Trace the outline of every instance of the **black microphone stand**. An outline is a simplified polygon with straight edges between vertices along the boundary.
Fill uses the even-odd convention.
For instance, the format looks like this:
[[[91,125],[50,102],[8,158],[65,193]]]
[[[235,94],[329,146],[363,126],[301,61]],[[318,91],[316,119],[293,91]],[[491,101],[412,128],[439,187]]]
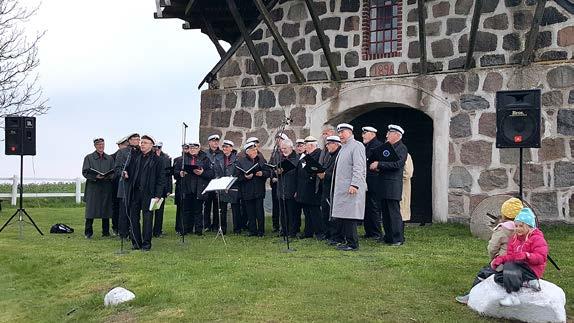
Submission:
[[[124,199],[123,197],[123,206],[125,210],[125,214],[128,220],[130,228],[128,234],[131,234],[131,238],[132,242],[136,244],[136,248],[140,248],[139,244],[134,237],[133,228],[133,223],[131,217],[129,205],[130,205],[129,200],[129,196],[127,193],[126,186],[125,184],[126,180],[123,176],[128,166],[131,161],[133,150],[138,148],[133,146],[129,145],[129,153],[125,163],[120,174],[120,185],[122,185]],[[116,254],[124,254],[128,252],[124,250],[124,241],[125,237],[120,233],[120,249]]]
[[[287,248],[283,252],[292,252],[297,250],[290,248],[289,231],[290,228],[289,223],[289,219],[287,215],[285,201],[281,198],[280,194],[285,191],[285,186],[284,180],[281,180],[281,191],[278,186],[277,192],[278,196],[277,195],[279,206],[279,218],[283,218],[283,223],[286,225],[283,229],[283,239],[287,244]],[[290,118],[286,118],[282,123],[280,129],[278,133],[276,133],[280,135],[284,133],[285,127],[289,124],[291,120]],[[273,150],[273,154],[278,154],[279,156],[278,160],[274,160],[274,162],[278,161],[282,158],[281,153],[278,146],[278,140],[276,140]],[[281,176],[283,176],[283,169],[279,165],[281,164],[277,162],[277,168],[275,169],[281,171]],[[279,180],[279,175],[276,171],[277,177],[278,182]]]
[[[184,199],[185,195],[183,191],[183,182],[184,178],[180,176],[180,203],[181,205],[177,207],[179,208],[181,207],[180,216],[181,241],[181,244],[185,244],[186,229],[184,226],[184,218],[185,214],[184,209],[184,203],[185,205]],[[182,130],[183,135],[182,136],[182,146],[185,145],[186,137],[186,131],[188,126],[185,122],[181,122],[183,127]],[[184,172],[185,158],[185,152],[182,148],[182,162],[180,172]]]

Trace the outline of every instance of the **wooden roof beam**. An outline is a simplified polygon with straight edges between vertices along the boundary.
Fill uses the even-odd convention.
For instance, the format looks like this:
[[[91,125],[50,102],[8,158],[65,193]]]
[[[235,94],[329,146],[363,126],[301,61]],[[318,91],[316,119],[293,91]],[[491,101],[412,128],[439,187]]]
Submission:
[[[269,12],[261,0],[253,0],[257,8],[261,14],[263,20],[265,24],[266,24],[274,39],[277,43],[295,77],[296,81],[299,83],[304,83],[305,79],[293,57],[286,43],[280,34],[276,26],[273,21]]]
[[[427,74],[427,59],[426,44],[425,19],[424,15],[425,9],[425,0],[418,0],[418,9],[419,39],[420,63],[420,74]]]
[[[533,53],[541,22],[543,16],[544,10],[547,0],[538,0],[531,26],[530,31],[526,39],[524,52],[522,54],[522,60],[521,65],[526,66],[531,63],[531,57]]]
[[[186,6],[184,14],[185,16],[189,16],[189,14],[193,6],[193,4],[197,1],[195,0],[189,0]]]
[[[330,47],[318,16],[314,6],[314,0],[305,0],[308,10],[312,19],[313,23],[315,29],[326,59],[332,75],[332,78],[336,81],[341,81],[340,75],[332,58]]]
[[[256,50],[250,35],[246,28],[243,20],[238,10],[234,0],[226,0],[229,9],[236,23],[255,62],[257,68],[263,79],[264,85],[270,85],[271,83],[270,77],[264,67],[259,54]]]
[[[471,23],[471,27],[469,39],[468,48],[465,64],[465,70],[469,70],[471,67],[477,35],[478,25],[480,21],[480,17],[482,8],[482,0],[476,0],[475,3],[474,10]]]
[[[217,38],[212,26],[210,22],[206,19],[204,15],[202,15],[202,19],[204,23],[206,33],[212,42],[215,46],[220,56],[220,57],[224,57],[226,53],[226,52],[221,45],[218,38]]]

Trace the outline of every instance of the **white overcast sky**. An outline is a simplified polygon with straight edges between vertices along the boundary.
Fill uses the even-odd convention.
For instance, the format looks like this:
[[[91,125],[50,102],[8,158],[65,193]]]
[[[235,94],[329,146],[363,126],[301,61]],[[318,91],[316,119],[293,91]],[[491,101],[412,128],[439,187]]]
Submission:
[[[187,139],[198,139],[200,92],[196,86],[220,58],[208,37],[196,30],[182,30],[182,20],[170,19],[154,20],[155,0],[92,1],[82,0],[71,1],[43,0],[38,13],[26,27],[28,32],[38,30],[48,31],[39,46],[40,65],[38,70],[41,84],[51,107],[50,112],[37,118],[37,156],[24,158],[24,177],[49,178],[72,178],[80,176],[83,157],[94,150],[91,139],[98,137],[106,138],[106,152],[112,154],[116,149],[115,141],[132,131],[150,135],[164,142],[164,150],[172,156],[179,154],[182,137],[181,125],[183,121],[189,125]],[[4,142],[2,142],[0,161],[0,179],[19,174],[19,156],[4,156]],[[33,6],[39,4],[39,0],[21,0],[24,5]]]

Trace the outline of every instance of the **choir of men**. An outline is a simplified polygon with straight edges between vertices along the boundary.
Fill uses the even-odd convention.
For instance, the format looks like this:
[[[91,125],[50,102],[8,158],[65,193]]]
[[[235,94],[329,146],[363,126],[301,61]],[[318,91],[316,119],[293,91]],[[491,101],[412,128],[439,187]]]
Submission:
[[[152,237],[162,237],[165,199],[172,193],[172,177],[175,181],[176,232],[181,235],[191,234],[202,235],[204,230],[227,232],[228,207],[231,208],[233,233],[261,237],[265,235],[265,220],[263,204],[268,177],[272,192],[272,211],[273,230],[283,236],[295,237],[301,231],[301,212],[305,213],[304,232],[298,237],[322,239],[341,250],[350,251],[359,249],[357,225],[364,222],[365,237],[396,246],[404,244],[404,231],[400,207],[403,172],[407,158],[407,148],[401,141],[404,131],[399,125],[389,125],[384,144],[377,139],[377,129],[371,126],[362,127],[362,142],[354,140],[353,125],[342,123],[336,127],[325,125],[322,131],[322,144],[312,135],[294,142],[284,133],[277,133],[269,164],[259,149],[260,141],[255,137],[248,138],[239,153],[235,148],[235,142],[225,139],[220,147],[220,135],[214,134],[208,137],[208,150],[202,151],[199,141],[183,144],[181,155],[173,160],[162,151],[163,145],[150,136],[133,133],[118,141],[118,150],[111,156],[104,154],[104,140],[100,138],[94,140],[95,151],[85,157],[82,172],[87,179],[86,190],[86,239],[93,236],[93,218],[102,218],[102,234],[109,235],[109,217],[113,217],[113,231],[123,238],[129,237],[134,249],[150,250]],[[203,194],[210,180],[224,176],[238,178],[229,191]],[[149,208],[157,200],[158,208],[154,212]]]

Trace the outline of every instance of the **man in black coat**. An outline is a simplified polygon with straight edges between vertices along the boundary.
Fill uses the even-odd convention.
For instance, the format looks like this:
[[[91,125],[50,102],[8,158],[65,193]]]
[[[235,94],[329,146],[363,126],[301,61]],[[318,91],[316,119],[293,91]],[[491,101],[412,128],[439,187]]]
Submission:
[[[140,150],[131,156],[132,159],[123,172],[122,176],[129,185],[131,195],[130,212],[130,216],[132,249],[140,249],[148,252],[151,248],[153,225],[153,213],[150,209],[152,202],[157,203],[162,196],[165,185],[164,163],[153,151],[153,146],[156,142],[151,136],[145,135],[141,137]],[[140,211],[143,217],[143,225],[140,229]]]
[[[293,142],[289,139],[283,139],[280,145],[281,159],[277,162],[278,167],[276,171],[278,181],[277,182],[278,205],[281,210],[280,214],[281,230],[281,234],[284,236],[288,235],[291,237],[296,237],[296,229],[297,203],[295,200],[295,195],[297,187],[297,170],[296,166],[299,160],[299,156],[294,150]],[[289,170],[287,167],[293,167]],[[283,166],[285,163],[286,167]]]
[[[237,166],[242,169],[238,173],[238,179],[240,187],[240,192],[245,208],[246,213],[249,219],[248,224],[249,236],[256,236],[263,237],[265,230],[264,221],[265,223],[263,203],[265,195],[265,185],[266,179],[270,177],[270,171],[266,165],[266,161],[264,157],[258,154],[257,144],[253,141],[246,144],[244,147],[245,156],[237,159]],[[255,164],[259,164],[259,170],[255,172],[247,174],[244,172],[252,168]]]
[[[321,201],[321,187],[316,172],[310,168],[304,158],[311,158],[318,162],[322,151],[317,146],[317,139],[311,136],[305,137],[305,156],[299,160],[297,168],[297,182],[296,201],[300,204],[305,216],[305,228],[301,238],[311,238],[314,234],[318,240],[324,239],[324,228],[321,219],[321,213],[320,209]]]
[[[369,167],[370,170],[375,170],[379,172],[379,193],[383,224],[385,234],[381,241],[394,246],[399,246],[404,243],[403,224],[402,218],[400,212],[400,201],[402,197],[403,172],[408,152],[407,148],[401,140],[404,130],[399,125],[389,125],[386,137],[387,142],[391,144],[398,158],[395,160],[390,160],[386,161],[388,157],[394,155],[387,149],[377,149],[377,156],[378,161],[374,161]]]
[[[221,211],[221,228],[224,234],[226,234],[228,222],[227,219],[228,204],[230,204],[231,208],[233,223],[233,229],[234,233],[240,233],[241,229],[240,225],[241,221],[241,215],[239,200],[239,187],[236,181],[227,192],[219,192],[219,198],[220,200],[219,207]],[[214,167],[221,169],[221,176],[226,177],[235,177],[238,170],[236,168],[237,152],[234,148],[234,142],[230,140],[224,140],[222,145],[223,157],[222,159],[217,161]]]
[[[175,179],[174,200],[176,208],[175,230],[178,235],[182,235],[184,231],[183,215],[183,196],[181,188],[183,180],[183,178],[174,176],[175,174],[181,170],[182,161],[182,157],[189,153],[190,144],[182,144],[182,154],[173,160],[173,165],[171,168],[171,174]],[[179,167],[179,169],[175,169],[176,163]]]
[[[382,237],[381,224],[382,218],[379,198],[378,198],[377,193],[379,190],[377,186],[378,184],[378,172],[369,169],[368,164],[377,160],[375,154],[377,150],[382,144],[377,137],[377,129],[370,126],[362,127],[362,138],[365,145],[365,149],[367,165],[367,171],[366,180],[368,189],[366,193],[366,199],[364,221],[365,238],[373,238],[379,241]]]
[[[206,195],[202,193],[207,186],[210,180],[214,178],[215,174],[210,161],[206,153],[200,150],[200,144],[196,142],[189,144],[189,152],[184,155],[183,166],[182,170],[182,159],[177,160],[174,164],[174,177],[177,181],[181,180],[179,187],[181,191],[183,212],[181,214],[183,217],[184,226],[182,230],[182,234],[190,233],[194,231],[196,235],[203,235],[203,223],[202,208]]]
[[[120,177],[121,176],[114,176],[113,183],[113,199],[112,226],[112,230],[114,235],[119,235],[120,230],[119,229],[120,206],[121,206],[122,199],[118,197],[118,188]],[[120,150],[129,146],[128,137],[124,137],[116,142],[118,149],[111,155],[114,160],[114,170],[115,168],[115,161],[118,157],[117,156]]]
[[[172,193],[172,173],[170,170],[172,161],[170,156],[162,151],[163,143],[159,142],[154,145],[154,151],[157,156],[162,160],[163,164],[164,172],[164,176],[166,177],[165,184],[161,197],[164,199],[159,209],[154,211],[153,232],[153,237],[160,237],[163,233],[163,221],[164,209],[167,197]]]
[[[341,148],[341,140],[339,136],[333,135],[325,138],[325,152],[322,165],[325,170],[326,171],[317,175],[321,180],[322,186],[321,206],[322,214],[322,219],[325,229],[325,237],[332,246],[343,242],[343,238],[339,219],[335,218],[331,218],[331,203],[330,198],[334,167],[337,156]]]
[[[218,219],[219,207],[218,205],[216,192],[212,191],[206,194],[203,213],[203,225],[205,230],[212,231],[217,231],[219,226]],[[208,137],[208,149],[205,153],[209,159],[216,178],[222,177],[223,168],[222,170],[219,166],[223,158],[223,153],[219,147],[220,136],[216,134],[213,134]]]
[[[278,197],[277,188],[277,184],[278,180],[276,172],[272,169],[271,175],[270,184],[272,192],[272,218],[273,232],[278,232],[280,228],[280,217],[282,209],[279,208],[280,202]],[[288,139],[287,135],[283,133],[278,133],[275,138],[275,148],[272,152],[270,158],[269,163],[273,165],[277,165],[281,161],[283,156],[280,149],[282,141]]]
[[[131,232],[131,227],[129,223],[130,205],[131,201],[130,196],[130,185],[122,175],[123,172],[132,160],[132,157],[139,153],[140,147],[140,135],[136,133],[133,133],[127,136],[128,146],[123,148],[116,152],[114,167],[115,175],[118,179],[117,197],[119,200],[119,208],[118,227],[120,238],[127,238],[130,230]]]

